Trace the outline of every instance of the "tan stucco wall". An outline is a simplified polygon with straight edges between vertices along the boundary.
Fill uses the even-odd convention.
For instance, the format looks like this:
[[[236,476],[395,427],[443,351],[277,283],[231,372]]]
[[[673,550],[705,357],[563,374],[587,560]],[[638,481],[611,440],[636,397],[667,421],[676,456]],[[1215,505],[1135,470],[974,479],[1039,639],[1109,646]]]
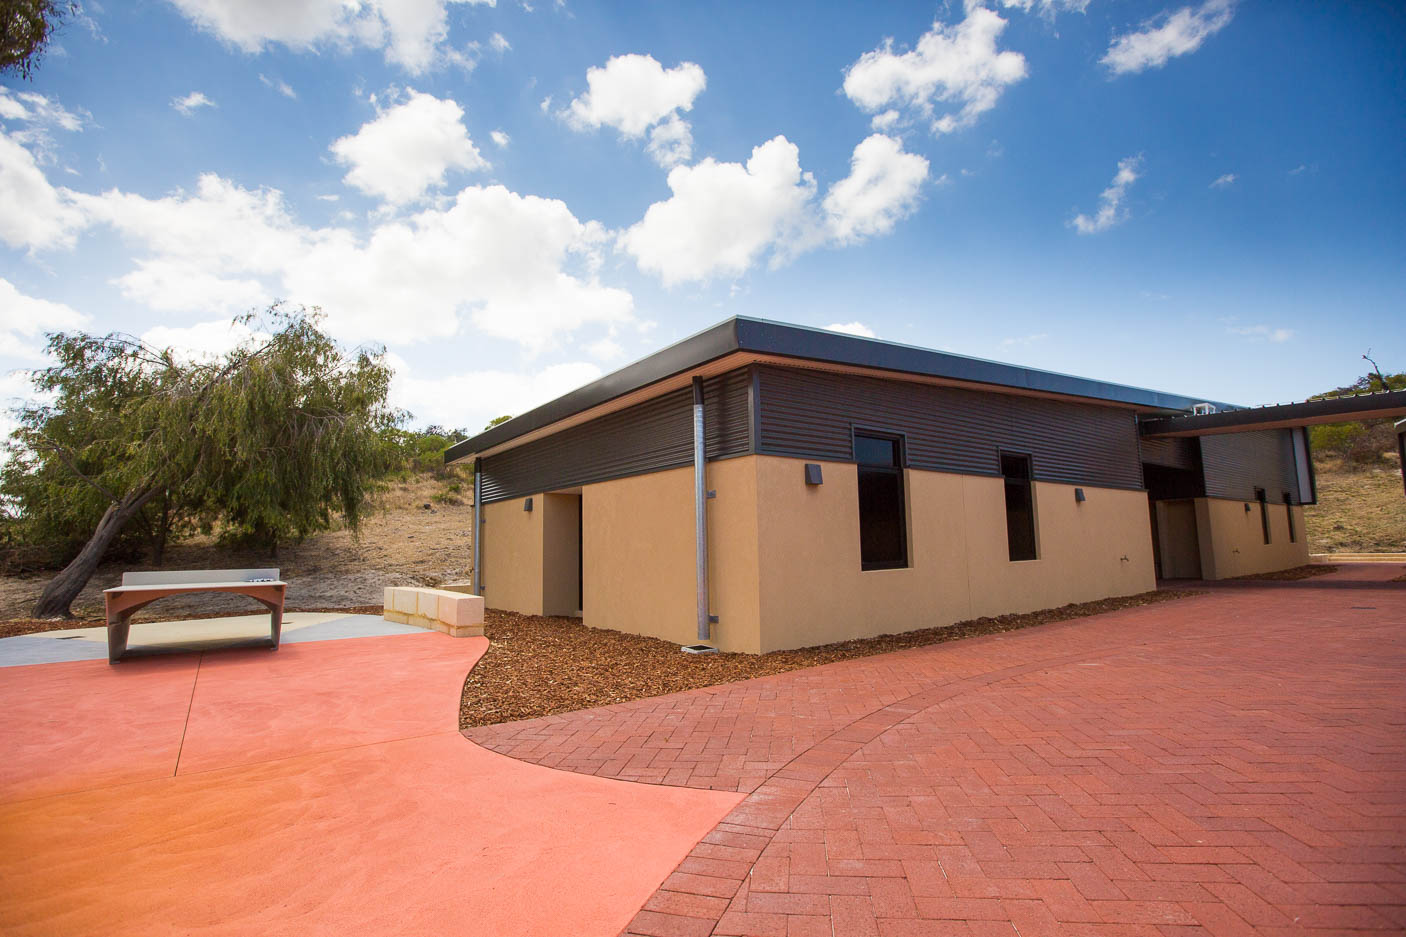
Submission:
[[[579,495],[548,493],[533,503],[542,505],[542,600],[543,614],[570,616],[580,611],[578,587]]]
[[[539,495],[533,498],[534,511],[524,511],[524,498],[518,498],[484,505],[484,547],[482,554],[484,597],[487,607],[534,615],[543,615],[543,498]]]
[[[1198,497],[1196,506],[1203,578],[1222,579],[1287,569],[1310,563],[1304,528],[1302,506],[1292,506],[1297,542],[1290,543],[1286,510],[1283,504],[1268,504],[1271,535],[1271,544],[1264,544],[1259,502]]]
[[[805,487],[801,460],[758,456],[762,618],[762,650],[767,651],[946,624],[973,617],[1038,609],[1156,588],[1146,493],[1083,486],[1088,500],[1077,504],[1072,486],[1037,482],[1035,488],[1039,559],[1022,562],[1009,561],[1002,479],[909,470],[904,474],[909,523],[910,568],[862,572],[859,558],[857,481],[855,465],[823,462],[824,485]]]
[[[1155,502],[1158,515],[1158,531],[1162,561],[1161,575],[1167,579],[1186,578],[1201,578],[1200,556],[1196,508],[1192,499]]]

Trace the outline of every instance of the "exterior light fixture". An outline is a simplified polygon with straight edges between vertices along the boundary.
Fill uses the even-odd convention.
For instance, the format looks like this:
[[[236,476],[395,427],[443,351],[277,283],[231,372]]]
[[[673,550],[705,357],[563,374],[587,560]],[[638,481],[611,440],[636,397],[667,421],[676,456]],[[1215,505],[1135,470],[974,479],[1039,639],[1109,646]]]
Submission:
[[[1244,509],[1245,513],[1251,513],[1251,507],[1249,503],[1244,503]]]
[[[1082,503],[1086,501],[1086,496],[1084,490],[1081,488],[1075,488],[1074,493],[1076,503]]]
[[[531,512],[533,509],[533,497],[529,497],[524,500],[524,505],[523,510],[526,512]]]
[[[805,484],[809,486],[818,486],[823,483],[821,465],[812,463],[805,463],[804,470]]]

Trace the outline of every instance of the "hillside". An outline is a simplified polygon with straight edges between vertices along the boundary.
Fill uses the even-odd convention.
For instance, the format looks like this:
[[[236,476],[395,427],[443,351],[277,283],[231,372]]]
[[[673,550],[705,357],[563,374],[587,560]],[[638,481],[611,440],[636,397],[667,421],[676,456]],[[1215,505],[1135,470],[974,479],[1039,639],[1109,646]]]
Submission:
[[[1353,552],[1406,552],[1406,494],[1403,490],[1401,470],[1394,459],[1367,467],[1351,466],[1343,460],[1318,454],[1314,459],[1318,493],[1318,504],[1304,507],[1310,553]]]
[[[210,538],[194,538],[169,547],[165,569],[239,568],[277,566],[288,583],[287,602],[289,609],[381,605],[383,586],[416,584],[433,585],[468,576],[473,508],[468,503],[441,502],[446,483],[428,475],[407,483],[396,484],[379,496],[377,507],[364,522],[358,539],[342,528],[312,536],[301,544],[282,548],[276,560],[251,550],[235,550],[219,546]],[[27,577],[0,578],[0,619],[26,618],[51,572]],[[230,609],[253,611],[252,602],[216,594],[167,599],[152,607],[153,617],[205,613]],[[103,565],[71,608],[78,618],[102,618],[102,589],[118,584],[123,571],[141,567],[119,563]]]

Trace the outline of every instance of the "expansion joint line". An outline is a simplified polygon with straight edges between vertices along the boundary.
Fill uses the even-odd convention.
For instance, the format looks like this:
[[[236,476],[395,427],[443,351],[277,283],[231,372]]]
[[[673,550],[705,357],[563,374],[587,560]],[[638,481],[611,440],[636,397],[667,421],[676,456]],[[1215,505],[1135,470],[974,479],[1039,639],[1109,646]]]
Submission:
[[[184,742],[188,729],[190,717],[193,707],[193,702],[201,667],[203,663],[204,651],[198,655],[196,670],[192,683],[191,693],[186,716],[183,724],[182,733],[175,766],[173,770],[172,777],[176,776],[179,770],[180,761],[183,751]]]

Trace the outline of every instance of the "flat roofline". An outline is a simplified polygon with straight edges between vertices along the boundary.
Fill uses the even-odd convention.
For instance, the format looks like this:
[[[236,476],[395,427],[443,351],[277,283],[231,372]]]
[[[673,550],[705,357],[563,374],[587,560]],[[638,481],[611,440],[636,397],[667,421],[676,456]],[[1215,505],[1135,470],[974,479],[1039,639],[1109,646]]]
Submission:
[[[1163,437],[1200,436],[1240,432],[1256,429],[1273,429],[1328,424],[1368,419],[1389,418],[1406,413],[1406,389],[1364,393],[1208,414],[1172,416],[1143,422],[1139,429],[1144,438]]]
[[[1165,413],[1185,412],[1205,400],[1177,395],[821,329],[747,317],[734,317],[708,328],[592,382],[450,447],[444,456],[447,463],[488,450],[582,412],[733,353],[744,352],[943,379],[1100,401]],[[1218,409],[1234,409],[1233,404],[1215,403]]]

